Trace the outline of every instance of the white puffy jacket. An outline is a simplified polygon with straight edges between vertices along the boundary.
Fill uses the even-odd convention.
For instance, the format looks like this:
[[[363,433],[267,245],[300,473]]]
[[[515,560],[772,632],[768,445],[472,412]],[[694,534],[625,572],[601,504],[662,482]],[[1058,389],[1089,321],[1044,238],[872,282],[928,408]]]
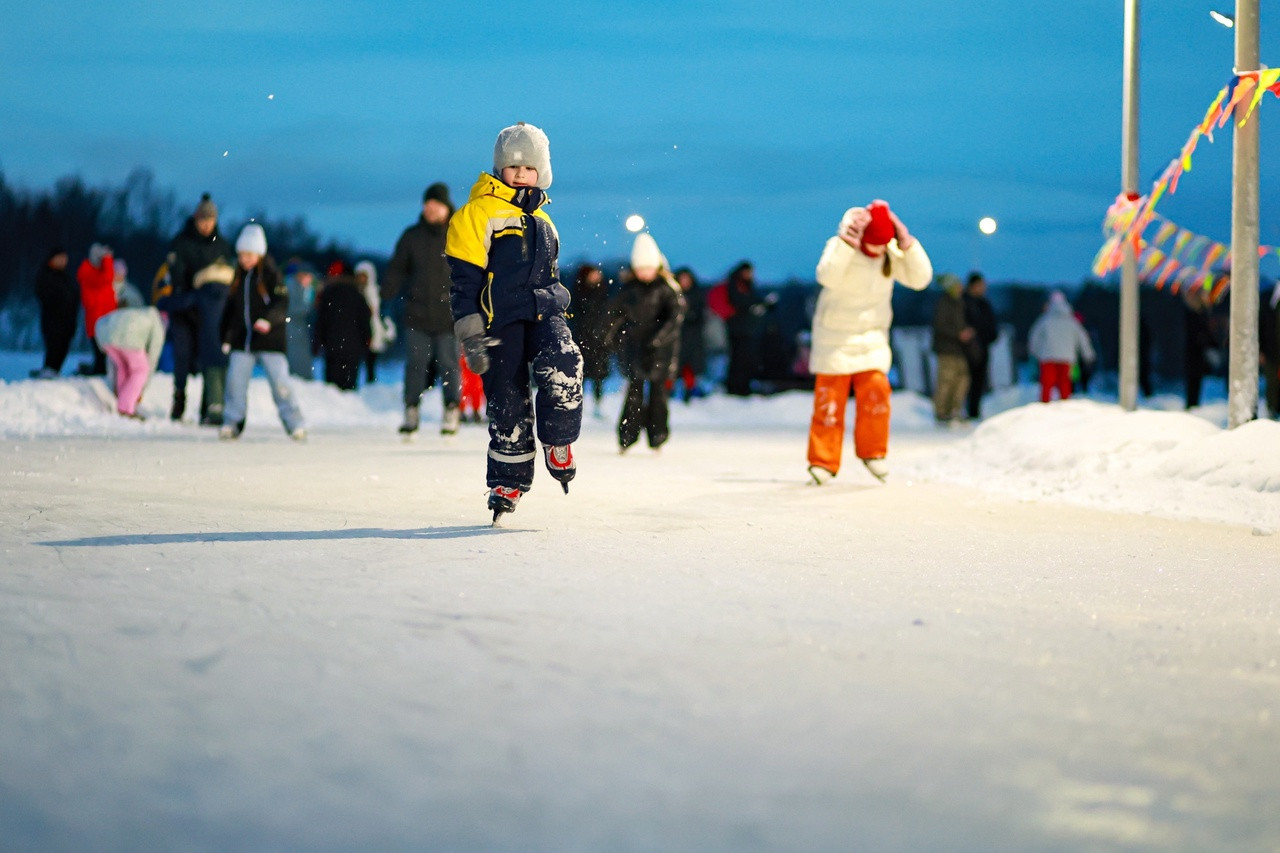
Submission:
[[[895,279],[913,290],[924,290],[933,278],[932,264],[918,239],[903,251],[894,240],[886,247],[890,260],[890,275],[883,275],[883,258],[872,258],[851,247],[837,236],[828,240],[817,267],[817,280],[821,287],[813,322],[810,372],[816,374],[853,374],[873,370],[887,372],[892,364],[889,331],[892,320],[891,298]]]
[[[1046,310],[1031,327],[1028,340],[1028,351],[1037,361],[1075,364],[1078,359],[1086,363],[1094,361],[1095,353],[1087,333],[1076,319],[1069,304],[1054,297],[1050,302]]]

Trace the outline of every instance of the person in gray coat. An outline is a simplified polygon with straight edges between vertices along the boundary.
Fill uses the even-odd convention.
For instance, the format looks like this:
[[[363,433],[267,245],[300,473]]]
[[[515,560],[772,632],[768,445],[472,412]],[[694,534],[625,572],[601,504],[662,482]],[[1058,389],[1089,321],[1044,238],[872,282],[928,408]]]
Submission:
[[[157,365],[165,342],[165,328],[159,311],[152,306],[131,308],[119,308],[106,314],[97,321],[96,332],[97,340],[109,361],[108,380],[117,397],[117,411],[123,416],[140,420],[144,419],[137,411],[137,405],[147,384]]]
[[[1060,399],[1068,399],[1072,392],[1071,369],[1078,364],[1094,362],[1095,353],[1087,333],[1076,318],[1064,294],[1054,290],[1044,312],[1031,327],[1028,342],[1029,353],[1040,363],[1041,402],[1050,402],[1053,389],[1058,389]]]

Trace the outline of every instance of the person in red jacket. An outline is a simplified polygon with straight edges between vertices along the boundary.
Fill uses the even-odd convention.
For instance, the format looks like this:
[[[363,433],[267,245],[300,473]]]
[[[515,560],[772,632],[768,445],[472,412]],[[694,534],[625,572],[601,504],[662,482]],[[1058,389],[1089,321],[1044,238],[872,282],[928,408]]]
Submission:
[[[101,317],[117,308],[117,300],[114,288],[114,259],[111,247],[95,242],[90,248],[88,258],[82,262],[77,271],[77,275],[85,317],[85,329],[93,350],[93,362],[88,375],[107,375],[105,351],[99,346],[95,338],[96,324]]]

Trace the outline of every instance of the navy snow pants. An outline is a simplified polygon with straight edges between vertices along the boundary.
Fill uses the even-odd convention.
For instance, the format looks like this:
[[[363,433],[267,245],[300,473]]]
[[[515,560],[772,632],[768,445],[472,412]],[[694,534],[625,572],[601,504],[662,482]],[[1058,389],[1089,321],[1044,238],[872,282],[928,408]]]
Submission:
[[[544,445],[568,445],[579,438],[582,419],[582,357],[563,316],[555,314],[540,321],[518,321],[490,330],[489,334],[500,342],[489,349],[490,367],[482,376],[487,403],[490,438],[487,465],[487,485],[530,490],[537,454],[535,439],[535,410],[536,414],[536,437]],[[531,396],[530,369],[537,388],[536,406]]]

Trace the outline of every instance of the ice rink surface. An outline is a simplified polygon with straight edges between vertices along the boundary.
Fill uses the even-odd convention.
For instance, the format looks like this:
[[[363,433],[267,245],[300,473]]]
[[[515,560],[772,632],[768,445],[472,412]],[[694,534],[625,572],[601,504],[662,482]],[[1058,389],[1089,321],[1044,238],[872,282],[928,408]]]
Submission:
[[[297,445],[283,436],[264,388],[254,387],[249,429],[238,443],[218,443],[211,430],[153,421],[28,435],[5,414],[0,468],[0,849],[23,850],[1280,850],[1280,541],[1270,524],[1280,491],[1266,476],[1197,473],[1177,454],[1187,441],[1217,441],[1179,414],[1153,428],[1159,437],[1127,455],[1091,442],[1066,461],[1029,450],[1036,437],[1096,427],[1114,414],[1090,403],[1012,411],[975,431],[935,431],[911,399],[897,399],[889,484],[877,484],[849,455],[839,478],[823,488],[804,485],[805,396],[676,407],[670,444],[616,453],[613,398],[575,447],[580,473],[566,497],[544,471],[503,529],[487,526],[482,426],[443,439],[429,421],[415,443],[397,439],[394,401],[359,416],[309,390],[310,441]],[[1237,500],[1231,519],[1158,512],[1160,481],[1176,501]],[[1134,487],[1076,500],[1080,466],[1118,470]],[[1022,461],[982,480],[998,443]],[[1124,448],[1152,431],[1128,422],[1108,430]],[[164,388],[147,392],[151,411],[163,408]]]

